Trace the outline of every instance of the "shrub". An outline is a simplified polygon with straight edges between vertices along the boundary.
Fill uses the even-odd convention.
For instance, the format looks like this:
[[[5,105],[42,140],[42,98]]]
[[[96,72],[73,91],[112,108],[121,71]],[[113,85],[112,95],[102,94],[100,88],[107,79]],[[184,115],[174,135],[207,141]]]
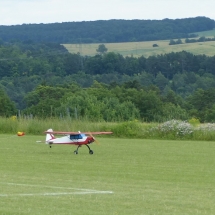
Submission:
[[[196,127],[194,131],[193,138],[195,140],[199,140],[214,141],[215,139],[215,124],[213,123],[209,123],[205,124],[201,124],[197,127]]]
[[[190,139],[192,136],[193,131],[193,127],[188,123],[184,121],[176,120],[170,120],[150,129],[150,136],[164,139],[186,139],[184,138]]]
[[[195,126],[200,125],[200,123],[199,119],[192,117],[194,118],[192,118],[188,121],[191,125]]]
[[[126,137],[137,138],[142,137],[143,133],[143,130],[141,125],[138,121],[134,120],[135,121],[130,121],[116,124],[115,126],[111,128],[111,130],[114,134],[114,136],[121,137]]]

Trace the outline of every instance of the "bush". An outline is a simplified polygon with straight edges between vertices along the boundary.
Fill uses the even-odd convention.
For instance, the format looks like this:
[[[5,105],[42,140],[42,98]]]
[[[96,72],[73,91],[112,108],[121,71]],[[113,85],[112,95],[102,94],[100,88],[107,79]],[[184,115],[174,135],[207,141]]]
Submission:
[[[172,120],[165,122],[155,127],[151,128],[149,132],[151,137],[154,137],[164,139],[191,139],[193,131],[193,127],[188,123],[184,121],[176,120]]]
[[[205,124],[201,124],[197,127],[196,127],[194,131],[193,138],[195,140],[199,140],[214,141],[215,139],[215,124],[213,123],[209,123]]]
[[[111,130],[114,134],[114,136],[121,137],[123,137],[138,138],[142,137],[143,133],[143,129],[141,125],[138,121],[134,120],[135,121],[130,121],[121,123],[117,123],[114,127],[111,128]]]
[[[188,121],[191,125],[195,126],[200,125],[200,123],[199,119],[192,117],[194,118],[192,118]]]

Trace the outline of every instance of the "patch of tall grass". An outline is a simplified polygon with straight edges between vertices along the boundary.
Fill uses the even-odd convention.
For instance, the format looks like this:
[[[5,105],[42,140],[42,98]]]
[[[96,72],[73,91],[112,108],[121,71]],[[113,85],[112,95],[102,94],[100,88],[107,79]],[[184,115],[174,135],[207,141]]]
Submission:
[[[112,131],[114,137],[135,138],[151,139],[182,140],[200,140],[215,141],[215,124],[211,123],[205,124],[201,124],[197,121],[192,119],[191,121],[170,120],[166,122],[162,123],[143,123],[136,120],[118,123],[108,122],[92,122],[80,120],[73,120],[69,118],[52,118],[48,119],[26,118],[4,118],[0,117],[0,134],[15,134],[19,131],[25,132],[25,134],[40,135],[44,133],[47,129],[51,128],[56,131],[80,131],[84,132],[91,131]]]
[[[19,123],[16,118],[4,118],[0,117],[0,133],[13,133],[17,132],[17,128],[18,130]]]
[[[115,123],[96,122],[92,122],[80,120],[73,120],[69,118],[51,118],[47,119],[29,118],[6,118],[0,117],[0,133],[17,133],[18,131],[22,131],[26,133],[27,134],[36,135],[40,135],[45,131],[50,128],[51,128],[56,131],[80,131],[84,132],[91,131],[107,131],[107,129],[111,129],[111,128]]]

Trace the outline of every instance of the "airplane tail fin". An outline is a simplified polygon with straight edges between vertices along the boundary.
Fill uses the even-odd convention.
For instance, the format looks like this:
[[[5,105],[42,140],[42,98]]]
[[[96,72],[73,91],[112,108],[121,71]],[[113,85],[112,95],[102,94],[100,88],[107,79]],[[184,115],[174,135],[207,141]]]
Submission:
[[[51,140],[55,139],[54,135],[50,133],[47,133],[46,136],[46,144],[48,144],[50,140]],[[48,129],[47,132],[53,132],[53,130],[52,129]]]

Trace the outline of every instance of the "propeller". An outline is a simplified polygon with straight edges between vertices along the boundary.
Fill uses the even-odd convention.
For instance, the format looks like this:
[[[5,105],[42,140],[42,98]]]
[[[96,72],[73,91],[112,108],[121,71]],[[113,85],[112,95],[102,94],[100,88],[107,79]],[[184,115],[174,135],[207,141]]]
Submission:
[[[99,143],[97,139],[90,133],[90,135],[89,133],[90,137],[92,137],[97,145],[99,145]]]

